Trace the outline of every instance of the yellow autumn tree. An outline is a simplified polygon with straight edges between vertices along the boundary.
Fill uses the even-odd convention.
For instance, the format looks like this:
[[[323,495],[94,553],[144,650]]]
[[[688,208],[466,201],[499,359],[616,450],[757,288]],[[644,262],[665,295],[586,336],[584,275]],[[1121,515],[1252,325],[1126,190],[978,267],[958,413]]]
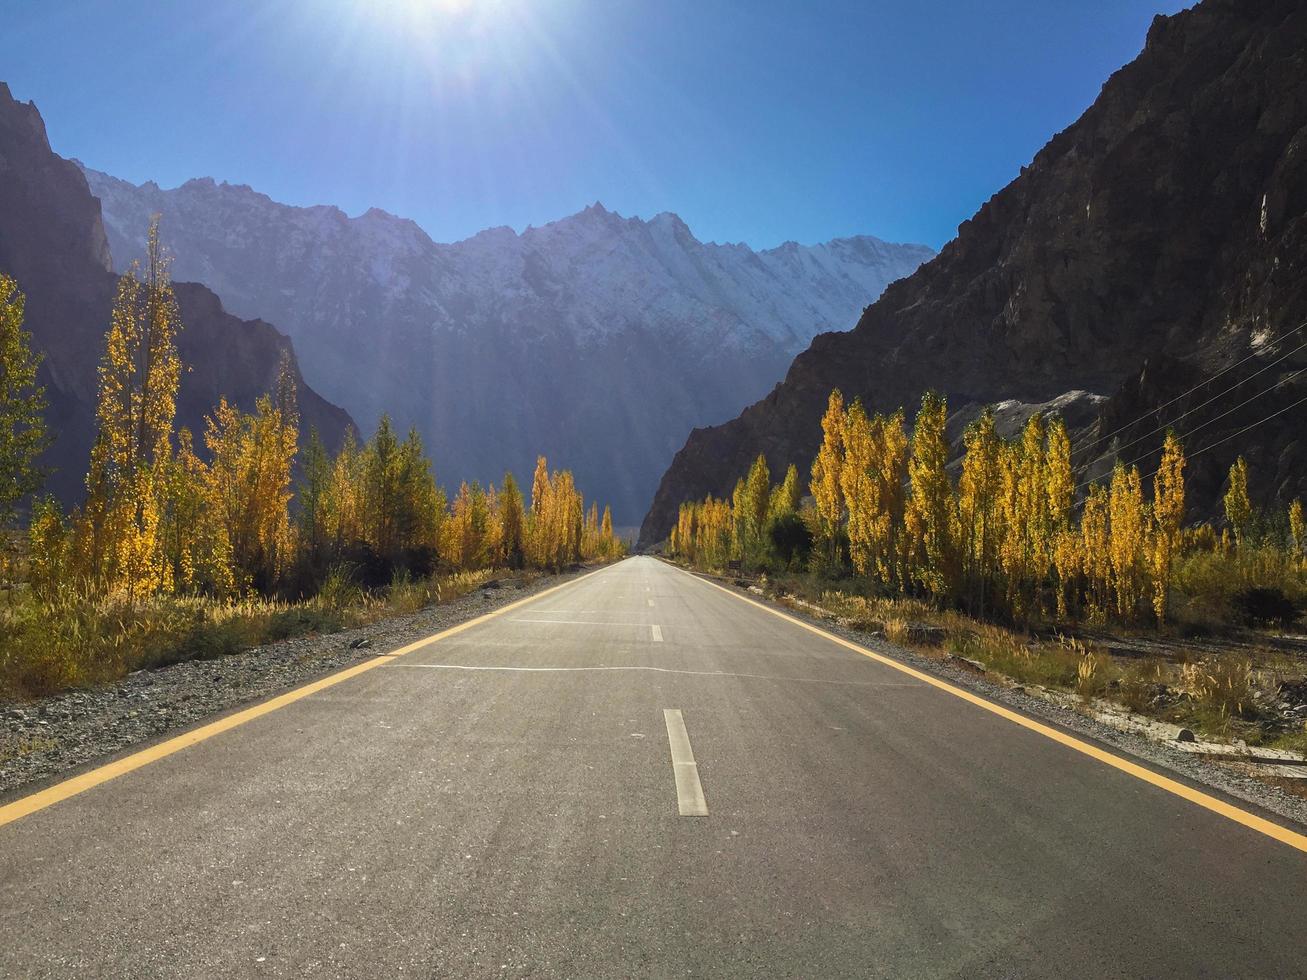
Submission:
[[[841,451],[827,461],[819,454],[813,471],[833,472],[839,476],[834,491],[828,499],[842,502],[842,508],[847,510],[847,532],[850,560],[856,573],[865,577],[875,573],[877,556],[882,542],[883,529],[879,520],[879,498],[875,463],[877,440],[872,423],[859,400],[845,412],[841,410],[844,423],[840,436],[827,440]],[[834,534],[839,520],[827,531],[828,513],[823,512],[818,483],[814,478],[813,490],[823,534]]]
[[[746,567],[756,567],[760,564],[766,547],[765,536],[771,493],[770,472],[764,455],[759,454],[740,486],[739,494],[735,503],[735,514],[739,536],[739,553]]]
[[[907,511],[908,547],[910,551],[911,576],[916,585],[934,596],[944,597],[952,594],[956,586],[958,572],[953,537],[955,522],[955,497],[947,469],[949,447],[946,435],[947,407],[946,401],[934,392],[927,392],[923,397],[912,431],[908,469],[911,492]]]
[[[81,550],[88,564],[87,577],[101,589],[124,596],[128,602],[172,588],[171,571],[160,538],[163,482],[169,460],[180,370],[175,337],[182,324],[160,243],[157,217],[151,221],[147,239],[147,261],[144,276],[136,263],[119,281],[100,370],[96,417],[97,429],[87,479],[87,498],[78,533],[84,540]]]
[[[229,551],[234,588],[240,593],[253,589],[267,594],[276,587],[290,563],[292,542],[290,527],[291,472],[297,447],[297,420],[279,408],[271,395],[258,398],[254,414],[242,412],[223,399],[206,421],[205,442],[211,459],[206,472],[208,504],[220,525]]]
[[[1301,499],[1294,499],[1291,503],[1288,510],[1288,520],[1291,546],[1295,557],[1300,562],[1307,560],[1307,525],[1304,521],[1304,511]]]
[[[1056,582],[1055,595],[1057,616],[1068,616],[1071,601],[1076,592],[1083,565],[1080,546],[1081,538],[1072,525],[1075,484],[1072,465],[1072,445],[1063,420],[1055,416],[1048,425],[1045,438],[1045,454],[1043,477],[1047,499],[1047,543],[1044,554],[1052,569]]]
[[[1174,432],[1167,432],[1160,464],[1154,476],[1152,519],[1147,549],[1153,586],[1153,608],[1159,624],[1165,621],[1167,611],[1172,570],[1176,558],[1180,552],[1185,504],[1185,486],[1183,474],[1185,459],[1182,447]]]
[[[621,543],[615,538],[610,505],[604,505],[601,521],[601,542],[602,554],[609,559],[619,556],[621,549]]]
[[[1002,510],[1000,496],[1002,485],[1001,453],[1003,440],[998,436],[993,411],[987,408],[968,428],[964,437],[965,450],[958,490],[959,545],[963,563],[963,577],[969,601],[982,617],[997,574],[999,549],[1002,538]]]
[[[1112,581],[1112,555],[1111,551],[1109,491],[1099,483],[1091,485],[1082,511],[1081,522],[1082,560],[1087,580],[1088,598],[1091,609],[1097,618],[1105,617],[1110,610]]]
[[[833,566],[837,562],[838,533],[844,513],[841,470],[845,456],[844,437],[847,425],[843,396],[837,388],[829,396],[827,409],[821,421],[823,440],[811,471],[810,491],[814,499],[817,518],[817,545],[813,554],[821,554],[828,565]]]
[[[1117,614],[1124,619],[1133,619],[1146,593],[1146,581],[1144,560],[1145,518],[1140,475],[1136,466],[1126,467],[1118,459],[1109,490],[1109,547]]]

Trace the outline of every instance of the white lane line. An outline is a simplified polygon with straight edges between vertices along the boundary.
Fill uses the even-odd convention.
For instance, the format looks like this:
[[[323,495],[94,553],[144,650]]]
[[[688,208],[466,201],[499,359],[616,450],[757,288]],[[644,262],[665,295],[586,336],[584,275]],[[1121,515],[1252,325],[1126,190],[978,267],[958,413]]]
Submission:
[[[707,806],[681,709],[664,709],[664,715],[669,741],[676,786],[679,813],[683,816],[708,816]]]
[[[663,638],[661,629],[659,625],[651,625],[651,629],[652,641],[657,642],[662,642]]]
[[[653,599],[651,598],[647,600],[647,603],[649,607],[654,607],[655,604]]]

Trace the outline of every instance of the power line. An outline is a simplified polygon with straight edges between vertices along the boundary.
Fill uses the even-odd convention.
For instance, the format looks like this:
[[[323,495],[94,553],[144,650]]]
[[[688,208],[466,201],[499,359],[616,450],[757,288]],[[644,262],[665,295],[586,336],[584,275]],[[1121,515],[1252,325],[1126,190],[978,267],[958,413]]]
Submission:
[[[1182,419],[1198,411],[1234,391],[1239,387],[1265,372],[1307,346],[1306,340],[1302,344],[1283,354],[1257,371],[1237,382],[1228,388],[1212,396],[1202,403],[1187,410],[1170,421],[1158,426],[1141,436],[1112,450],[1103,453],[1085,465],[1091,465],[1114,453],[1119,454],[1123,450],[1173,426]]]
[[[1286,384],[1293,382],[1302,376],[1303,372],[1307,371],[1307,367],[1301,367],[1286,378],[1282,378],[1268,388],[1264,388],[1255,395],[1241,401],[1231,409],[1227,409],[1218,416],[1214,416],[1207,421],[1195,426],[1184,435],[1187,436],[1192,435],[1201,429],[1205,429],[1214,422],[1218,422],[1230,414],[1236,412],[1249,402],[1255,401],[1264,395],[1268,395],[1272,392]],[[1137,463],[1141,463],[1154,453],[1153,448],[1141,456],[1137,456],[1124,466],[1132,466]],[[1092,485],[1098,480],[1089,480],[1076,486],[1076,490],[1084,490],[1086,486]],[[1093,463],[1096,463],[1104,457],[1100,456]],[[1218,446],[1219,443],[1213,443],[1213,446]],[[1268,418],[1273,418],[1277,416],[1268,416]],[[1266,421],[1266,419],[1261,419],[1261,421]],[[1193,455],[1188,458],[1192,459]]]
[[[1186,456],[1187,461],[1197,457],[1208,451],[1234,439],[1255,427],[1273,419],[1307,402],[1307,395],[1297,401],[1263,418],[1258,420],[1211,444]],[[1142,482],[1155,476],[1158,471],[1154,471],[1140,481]]]
[[[1093,445],[1096,446],[1139,423],[1151,417],[1221,377],[1250,360],[1261,355],[1260,349],[1251,353],[1189,389],[1132,421],[1122,424],[1107,434],[1097,437]],[[1307,326],[1307,319],[1262,345],[1263,348],[1274,344]],[[1093,459],[1095,463],[1102,457],[1105,453]],[[1307,346],[1307,341],[1294,350]],[[1225,391],[1231,391],[1236,385]]]

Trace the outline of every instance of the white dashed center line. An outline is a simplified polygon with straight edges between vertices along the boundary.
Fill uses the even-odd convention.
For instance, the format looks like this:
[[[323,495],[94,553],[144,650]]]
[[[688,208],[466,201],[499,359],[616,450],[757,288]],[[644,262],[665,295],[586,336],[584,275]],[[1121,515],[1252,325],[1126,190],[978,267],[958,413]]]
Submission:
[[[707,816],[708,812],[704,795],[681,709],[664,709],[664,715],[669,741],[675,780],[679,813],[683,816]]]

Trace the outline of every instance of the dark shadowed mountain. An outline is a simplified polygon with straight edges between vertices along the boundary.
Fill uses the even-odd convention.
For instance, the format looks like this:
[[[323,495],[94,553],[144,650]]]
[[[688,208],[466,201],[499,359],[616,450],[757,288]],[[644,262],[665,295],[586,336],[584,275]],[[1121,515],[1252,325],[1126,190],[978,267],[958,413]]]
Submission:
[[[1298,0],[1207,0],[1189,11],[1155,19],[1140,57],[1114,74],[1082,118],[1050,141],[1014,181],[988,201],[931,263],[886,290],[849,332],[821,334],[792,364],[782,385],[728,424],[694,431],[664,477],[640,535],[647,544],[666,537],[681,501],[728,491],[756,454],[765,452],[775,471],[793,461],[806,474],[820,438],[819,418],[832,387],[882,410],[915,405],[927,387],[946,393],[961,423],[986,403],[1003,402],[1010,417],[1057,399],[1079,436],[1081,476],[1105,473],[1115,448],[1150,474],[1160,449],[1161,427],[1173,423],[1190,452],[1191,502],[1211,512],[1228,467],[1238,452],[1248,457],[1257,495],[1280,500],[1307,492],[1307,401],[1307,347],[1307,227],[1307,7]]]
[[[45,358],[39,376],[49,396],[48,418],[57,437],[46,458],[54,469],[48,487],[67,502],[80,497],[93,434],[98,368],[116,284],[98,201],[91,193],[78,166],[52,153],[42,119],[34,105],[14,101],[7,86],[0,82],[0,269],[15,277],[26,296],[26,326]],[[179,354],[189,370],[183,374],[178,401],[178,422],[198,432],[221,394],[242,408],[251,409],[257,397],[273,388],[282,352],[291,350],[290,341],[266,322],[241,320],[227,313],[212,291],[194,282],[178,282],[175,287],[184,325],[178,339]],[[304,427],[315,426],[329,443],[338,443],[351,421],[347,413],[326,401],[301,379],[295,366]]]
[[[573,470],[586,493],[612,503],[618,523],[635,524],[645,512],[660,475],[693,427],[729,418],[769,389],[816,332],[849,322],[893,280],[909,274],[934,253],[923,246],[892,245],[867,236],[756,252],[746,246],[700,243],[677,216],[663,213],[648,221],[622,217],[596,204],[571,217],[520,233],[497,227],[455,244],[436,244],[414,223],[375,209],[353,219],[334,207],[289,208],[247,188],[200,179],[166,191],[151,183],[136,186],[87,169],[91,190],[101,198],[113,259],[120,268],[142,253],[147,216],[159,211],[179,275],[206,283],[237,313],[267,316],[291,334],[312,382],[369,428],[384,410],[402,427],[418,426],[444,480],[498,480],[506,468],[528,477],[537,452]]]

